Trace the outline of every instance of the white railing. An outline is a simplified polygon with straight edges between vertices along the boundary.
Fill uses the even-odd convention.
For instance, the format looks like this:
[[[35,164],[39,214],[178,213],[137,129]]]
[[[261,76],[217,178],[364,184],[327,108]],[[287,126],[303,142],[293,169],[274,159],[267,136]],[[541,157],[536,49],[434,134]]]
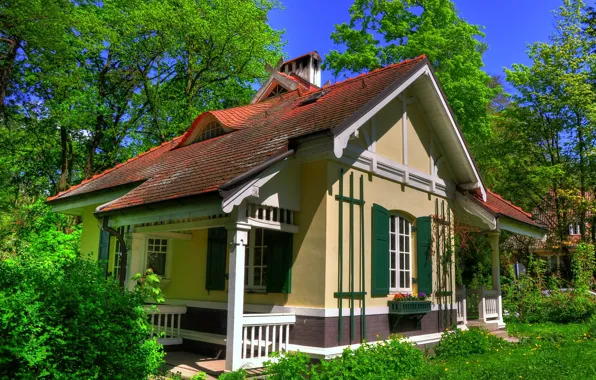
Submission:
[[[484,300],[485,298],[484,306],[485,304],[484,317],[485,319],[496,318],[500,317],[499,316],[498,293],[496,290],[484,290]]]
[[[456,290],[456,297],[457,319],[457,324],[466,324],[467,316],[467,310],[466,289],[464,285],[462,288]]]
[[[180,333],[181,325],[181,315],[186,314],[187,311],[187,307],[183,305],[146,305],[145,310],[149,317],[153,330],[151,336],[157,336],[157,341],[164,345],[171,345],[182,344],[182,338]]]
[[[271,352],[285,352],[288,350],[290,326],[295,324],[296,319],[295,314],[279,313],[277,314],[245,314],[243,317],[243,326],[242,353],[241,357],[242,367],[261,367],[265,361],[270,360],[268,357]]]

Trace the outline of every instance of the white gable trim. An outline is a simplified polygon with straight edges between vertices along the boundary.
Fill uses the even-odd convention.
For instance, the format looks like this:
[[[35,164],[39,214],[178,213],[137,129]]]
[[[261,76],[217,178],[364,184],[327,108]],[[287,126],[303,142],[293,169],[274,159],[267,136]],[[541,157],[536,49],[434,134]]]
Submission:
[[[428,64],[426,64],[414,73],[403,83],[396,89],[348,127],[333,138],[333,150],[334,154],[337,158],[341,158],[349,142],[350,137],[356,133],[360,128],[392,100],[399,96],[412,84],[419,78],[424,75],[430,79],[436,93],[447,115],[450,124],[457,137],[458,142],[464,149],[468,164],[472,169],[477,182],[469,184],[458,184],[465,188],[480,188],[482,194],[483,200],[486,200],[486,192],[476,168],[453,117],[445,99],[442,94]]]
[[[298,84],[287,78],[282,76],[279,72],[273,71],[268,79],[261,87],[252,99],[250,104],[253,104],[259,102],[269,90],[274,82],[279,85],[285,88],[289,91],[295,90],[298,86]]]
[[[259,198],[259,188],[263,186],[283,169],[288,163],[288,158],[276,163],[259,174],[253,179],[249,181],[245,184],[234,190],[222,200],[222,208],[225,213],[229,213],[233,210],[235,206],[239,206],[244,200],[251,197],[255,198]]]

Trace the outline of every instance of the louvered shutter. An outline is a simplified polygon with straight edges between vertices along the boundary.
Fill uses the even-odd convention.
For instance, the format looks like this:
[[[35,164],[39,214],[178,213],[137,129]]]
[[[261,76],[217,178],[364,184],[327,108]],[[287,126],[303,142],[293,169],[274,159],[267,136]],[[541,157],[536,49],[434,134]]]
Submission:
[[[100,237],[98,253],[98,258],[99,266],[103,269],[105,276],[107,276],[108,270],[109,249],[110,243],[110,234],[104,230],[100,230]]]
[[[417,227],[416,231],[417,235],[417,258],[418,280],[418,291],[426,293],[428,295],[432,294],[432,256],[431,243],[432,239],[431,234],[431,218],[428,216],[417,218]]]
[[[225,290],[226,268],[226,253],[227,231],[223,226],[218,228],[209,228],[208,233],[207,261],[206,288],[208,291],[215,290]]]
[[[266,246],[267,279],[266,288],[267,292],[272,293],[282,293],[289,294],[291,291],[291,271],[293,256],[293,234],[278,231],[268,230],[264,230],[264,242]]]
[[[372,231],[372,261],[371,265],[372,269],[372,281],[371,292],[373,297],[382,297],[389,294],[389,214],[387,210],[379,205],[373,204]]]

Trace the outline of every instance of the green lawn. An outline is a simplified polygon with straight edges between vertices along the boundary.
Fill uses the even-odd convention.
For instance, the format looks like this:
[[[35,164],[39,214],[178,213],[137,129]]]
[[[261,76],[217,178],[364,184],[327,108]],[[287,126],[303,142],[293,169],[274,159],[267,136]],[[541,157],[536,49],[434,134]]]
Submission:
[[[429,359],[418,379],[538,379],[545,380],[568,379],[596,379],[596,337],[588,332],[588,325],[580,324],[559,325],[551,324],[535,324],[529,325],[509,324],[508,329],[510,335],[522,337],[521,342],[488,353],[444,360],[440,359]]]

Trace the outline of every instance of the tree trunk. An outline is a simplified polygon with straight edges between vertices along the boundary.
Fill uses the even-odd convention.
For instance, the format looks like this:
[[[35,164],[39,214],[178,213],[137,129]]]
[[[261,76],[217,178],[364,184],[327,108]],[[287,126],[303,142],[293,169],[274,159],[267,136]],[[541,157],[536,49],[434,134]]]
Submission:
[[[7,92],[12,74],[12,72],[17,55],[18,48],[20,45],[20,41],[14,38],[2,38],[2,41],[8,44],[7,55],[1,60],[5,63],[0,69],[0,115],[4,116],[5,97],[6,99]]]

